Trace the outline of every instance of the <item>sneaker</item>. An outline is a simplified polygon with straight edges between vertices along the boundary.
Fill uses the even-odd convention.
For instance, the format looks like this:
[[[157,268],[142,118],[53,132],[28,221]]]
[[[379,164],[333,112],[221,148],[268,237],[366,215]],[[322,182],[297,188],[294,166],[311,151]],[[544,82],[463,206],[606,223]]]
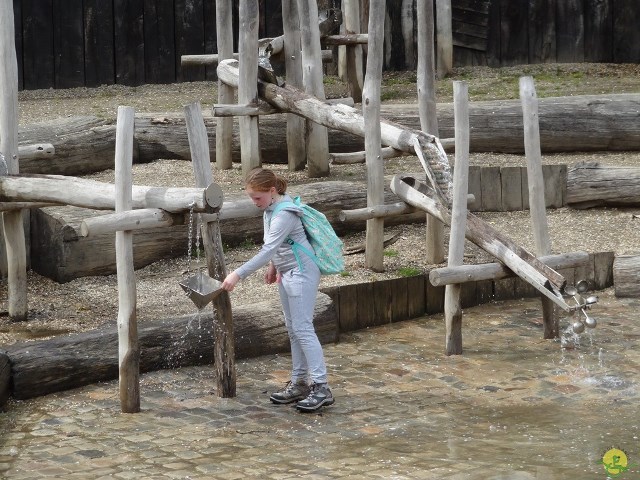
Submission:
[[[311,386],[311,390],[306,398],[300,401],[296,405],[297,409],[304,412],[310,412],[315,411],[324,406],[332,405],[334,402],[334,398],[330,389],[325,382],[324,384],[314,384]]]
[[[289,380],[283,389],[277,392],[272,393],[270,397],[271,402],[278,404],[287,404],[304,399],[310,394],[310,387],[305,383],[293,383]]]

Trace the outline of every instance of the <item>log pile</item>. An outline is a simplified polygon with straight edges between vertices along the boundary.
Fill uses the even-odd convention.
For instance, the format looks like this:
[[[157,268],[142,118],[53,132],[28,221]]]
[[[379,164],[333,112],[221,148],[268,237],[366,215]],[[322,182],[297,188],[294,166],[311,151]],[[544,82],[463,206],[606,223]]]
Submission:
[[[118,341],[117,326],[111,325],[94,331],[12,346],[6,351],[11,363],[12,396],[17,399],[25,399],[99,382],[118,379]],[[178,318],[141,323],[139,327],[140,357],[140,372],[147,372],[162,369],[211,364],[213,360],[212,317],[210,313],[194,314]],[[289,339],[281,315],[279,300],[274,299],[248,306],[239,306],[233,309],[234,334],[236,345],[236,358],[249,358],[289,351]],[[314,324],[321,343],[335,342],[338,338],[338,323],[335,308],[329,296],[319,292],[314,313]]]
[[[106,212],[67,206],[63,207],[58,206],[33,210],[31,224],[33,242],[31,247],[33,271],[59,282],[66,282],[82,276],[105,275],[115,273],[114,234],[105,234],[82,237],[81,232],[83,220],[100,215]],[[339,181],[327,181],[296,186],[289,189],[293,196],[298,195],[307,203],[325,214],[339,235],[364,230],[365,221],[344,223],[339,220],[341,210],[350,210],[366,206],[366,185]],[[164,258],[170,258],[186,254],[188,237],[188,219],[185,224],[134,232],[134,264],[137,269]],[[263,231],[262,214],[244,194],[227,197],[220,212],[220,223],[223,242],[231,246],[238,245],[248,240],[261,241]],[[386,218],[386,225],[394,225],[424,221],[424,214],[414,213]],[[385,203],[396,203],[399,199],[388,190],[385,194]]]
[[[541,147],[544,153],[573,151],[640,150],[640,131],[637,114],[640,107],[640,94],[621,94],[617,95],[543,98],[539,100]],[[55,150],[55,155],[21,161],[20,171],[24,173],[48,173],[68,175],[79,175],[114,167],[115,119],[106,120],[90,116],[64,118],[22,126],[19,131],[19,145],[51,143]],[[469,109],[470,133],[470,152],[523,153],[522,112],[520,102],[515,100],[470,103]],[[136,114],[135,130],[134,162],[148,162],[158,159],[190,159],[184,114]],[[260,141],[262,160],[266,163],[286,163],[286,114],[276,114],[260,118]],[[408,104],[382,105],[381,113],[384,118],[411,129],[421,129],[417,106]],[[363,139],[357,135],[333,129],[329,138],[330,152],[351,152],[363,150]],[[439,133],[441,138],[454,137],[452,104],[438,104]],[[208,114],[204,116],[213,161],[215,157],[216,119]],[[234,161],[240,161],[239,139],[236,131],[233,141],[232,154]],[[580,118],[580,123],[576,126],[575,118]]]

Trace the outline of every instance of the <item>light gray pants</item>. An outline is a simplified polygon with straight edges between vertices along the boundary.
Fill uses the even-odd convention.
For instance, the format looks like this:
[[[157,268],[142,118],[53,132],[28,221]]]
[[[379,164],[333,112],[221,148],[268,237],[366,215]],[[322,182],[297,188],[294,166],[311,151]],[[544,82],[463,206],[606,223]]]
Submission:
[[[313,323],[313,315],[320,278],[320,273],[315,263],[304,261],[304,272],[297,267],[281,274],[281,281],[278,285],[286,326],[290,340],[292,359],[292,370],[291,381],[295,383],[302,380],[306,382],[310,379],[312,383],[327,383],[327,373],[322,348],[315,331]]]

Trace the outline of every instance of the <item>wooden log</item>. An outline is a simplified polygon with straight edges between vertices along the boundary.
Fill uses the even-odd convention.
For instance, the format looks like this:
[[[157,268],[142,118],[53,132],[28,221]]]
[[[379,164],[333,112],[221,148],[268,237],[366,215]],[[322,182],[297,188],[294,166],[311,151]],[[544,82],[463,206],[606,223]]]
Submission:
[[[109,233],[82,237],[81,226],[83,221],[105,215],[107,211],[99,211],[76,207],[59,206],[33,210],[31,224],[32,233],[31,262],[34,271],[59,282],[66,282],[82,276],[107,275],[115,273],[114,235]],[[300,195],[306,202],[325,213],[339,235],[365,230],[365,221],[359,221],[344,223],[339,221],[340,211],[366,207],[366,188],[364,184],[339,181],[329,181],[289,187],[293,195]],[[134,232],[134,266],[140,268],[162,259],[185,255],[187,250],[188,222],[181,222],[172,226]],[[231,246],[238,245],[249,239],[256,242],[262,241],[262,214],[243,193],[227,197],[219,214],[221,232],[224,243]],[[385,223],[389,226],[424,221],[424,213],[400,215],[386,218]],[[389,190],[385,190],[385,203],[399,202],[399,198]],[[102,254],[95,255],[96,250]]]
[[[487,263],[489,264],[471,265],[466,265],[455,267],[447,267],[432,269],[429,273],[429,279],[432,285],[437,286],[444,286],[449,284],[470,282],[486,280],[497,280],[514,277],[516,276],[509,268],[500,263]],[[580,251],[561,254],[543,256],[539,258],[542,262],[555,270],[561,270],[567,268],[573,268],[587,264],[589,261],[589,253]]]
[[[32,145],[27,145],[19,146],[18,150],[18,154],[21,161],[23,160],[40,159],[53,157],[55,154],[55,147],[51,144],[36,144]]]
[[[451,0],[436,0],[435,4],[436,8],[436,39],[437,51],[436,55],[437,61],[437,73],[439,78],[445,78],[451,71],[453,67],[453,45],[452,22],[452,17]]]
[[[321,100],[325,100],[321,53],[318,8],[316,0],[297,0],[301,35],[302,65],[304,92]],[[305,134],[308,177],[313,178],[329,176],[329,153],[327,128],[307,117]],[[358,97],[351,95],[356,102]]]
[[[0,177],[0,201],[37,202],[55,203],[62,205],[71,205],[94,209],[115,209],[115,185],[96,181],[73,177],[53,175],[32,175],[23,176]],[[208,211],[210,207],[208,197],[215,198],[219,187],[214,184],[206,188],[193,188],[136,186],[132,186],[132,208],[161,208],[170,212],[188,211],[192,209],[197,212]]]
[[[538,256],[549,255],[551,251],[551,246],[546,211],[544,180],[542,165],[538,117],[538,103],[534,83],[532,77],[521,77],[519,81],[520,89],[520,95],[523,111],[525,153],[527,165],[529,208],[532,220],[535,251]],[[543,329],[543,339],[559,338],[559,319],[553,303],[550,299],[542,297]]]
[[[216,34],[218,53],[221,59],[233,58],[233,41],[232,0],[218,0],[215,2],[216,14]],[[227,118],[223,118],[216,121],[215,144],[215,162],[218,169],[228,169],[232,168],[233,158],[232,152],[233,138],[233,119]],[[228,104],[233,102],[234,98],[234,89],[218,79],[218,103],[223,104]]]
[[[321,41],[326,45],[361,45],[369,43],[369,34],[365,33],[360,33],[358,34],[327,35],[321,38]]]
[[[436,65],[434,39],[434,2],[430,0],[418,0],[417,4],[418,36],[418,50],[417,83],[418,103],[420,119],[420,127],[422,131],[438,137],[439,133],[436,104]],[[440,221],[427,213],[426,218],[426,260],[432,264],[438,264],[443,262],[445,253],[444,242],[444,225]]]
[[[215,104],[212,109],[212,113],[216,117],[243,116],[268,115],[279,113],[282,113],[280,111],[271,105],[264,102],[259,102],[257,106],[252,104],[241,105],[233,104]],[[353,99],[349,97],[344,98],[330,99],[324,100],[329,104],[343,104],[353,106]],[[287,82],[291,82],[289,78]]]
[[[49,340],[12,345],[6,350],[12,365],[12,396],[17,399],[26,399],[117,378],[117,333],[115,325],[109,325],[99,329],[84,333],[57,337]],[[145,372],[196,365],[209,365],[214,362],[213,325],[212,315],[201,313],[181,317],[144,322],[139,325],[139,337],[141,354],[140,371]],[[282,317],[278,299],[235,307],[233,312],[235,351],[236,359],[242,359],[288,352],[290,347],[288,336]],[[314,325],[320,341],[325,344],[338,340],[337,318],[331,298],[319,292],[314,312]]]
[[[140,411],[140,392],[139,375],[140,349],[137,330],[136,303],[136,286],[133,262],[133,244],[131,231],[117,231],[115,241],[118,295],[118,344],[119,394],[122,413],[136,413]],[[118,111],[116,142],[115,173],[115,206],[116,214],[131,210],[132,204],[132,165],[134,108],[119,106]]]
[[[622,94],[618,95],[539,98],[539,124],[542,153],[574,151],[579,144],[581,151],[607,151],[640,150],[640,131],[637,114],[640,107],[640,94]],[[77,175],[113,168],[115,133],[115,120],[92,117],[68,117],[19,127],[19,145],[47,142],[54,146],[56,153],[53,158],[22,160],[20,167],[21,173],[43,173]],[[470,103],[470,152],[484,152],[523,153],[522,109],[519,100],[488,101]],[[134,162],[147,162],[159,159],[190,159],[184,117],[182,113],[136,114]],[[272,115],[261,119],[260,140],[263,163],[286,163],[286,115]],[[421,129],[417,105],[398,105],[386,104],[381,107],[381,115],[390,121],[411,129]],[[330,152],[363,151],[362,137],[356,133],[334,129],[329,136]],[[440,138],[453,138],[453,108],[451,104],[438,104],[438,122]],[[205,115],[211,151],[216,151],[216,117]],[[232,143],[232,156],[235,163],[240,161],[239,140],[235,131]],[[451,150],[445,141],[441,139],[444,149]],[[580,125],[576,125],[574,118],[580,118]]]
[[[346,47],[346,73],[347,81],[351,95],[357,103],[361,103],[364,83],[363,60],[363,50],[361,45],[354,45]],[[345,0],[342,7],[344,18],[344,26],[345,34],[349,35],[354,34],[360,34],[361,30],[360,13],[360,6],[358,0]]]
[[[240,58],[239,53],[234,53],[229,57],[221,58],[219,54],[208,54],[186,55],[181,55],[181,65],[186,67],[203,66],[213,66],[218,64],[223,60],[231,58],[237,60]],[[330,50],[321,50],[321,59],[323,63],[329,63],[333,61],[333,52]],[[280,54],[282,51],[280,50],[276,53]],[[277,54],[273,56],[277,58]]]
[[[451,228],[449,244],[448,267],[457,267],[462,265],[464,258],[465,237],[467,214],[468,171],[469,157],[468,153],[469,135],[468,104],[468,88],[466,83],[457,81],[453,83],[455,112],[456,166],[454,174],[451,216],[450,224]],[[462,319],[461,284],[448,284],[445,289],[445,298],[444,309],[446,330],[445,339],[445,355],[457,355],[462,354]]]
[[[604,166],[592,161],[592,163],[580,163],[568,169],[567,176],[567,196],[566,201],[568,205],[574,208],[611,207],[630,207],[640,205],[640,167],[626,167]]]
[[[254,0],[239,0],[239,52],[240,56],[239,69],[238,104],[248,104],[257,101],[258,55],[258,28],[259,24],[258,3]],[[258,118],[254,116],[250,117],[243,116],[238,119],[241,148],[241,162],[243,175],[247,175],[250,170],[261,165],[259,143]]]
[[[415,212],[417,209],[403,202],[399,202],[389,205],[380,205],[348,211],[341,211],[338,218],[343,222],[367,220],[373,218],[382,218],[393,215],[401,215]]]
[[[640,297],[640,255],[616,255],[613,264],[613,282],[616,297]]]
[[[155,228],[184,224],[185,220],[185,214],[173,214],[161,209],[140,209],[99,216],[86,219],[81,222],[80,229],[80,235],[83,237],[88,237],[92,235],[100,235],[119,231],[152,229]]]
[[[18,156],[19,151],[18,138],[18,77],[13,6],[12,2],[6,0],[0,2],[0,175],[15,174],[19,173]],[[25,235],[22,212],[18,210],[3,212],[2,217],[7,267],[8,299],[8,310],[10,319],[16,321],[26,320],[28,308],[27,303],[27,257],[25,239]]]
[[[213,299],[212,303],[214,323],[213,337],[214,347],[214,359],[216,375],[216,390],[217,396],[224,398],[236,397],[235,345],[231,303],[229,293],[224,291]],[[199,102],[185,106],[185,116],[187,120],[192,156],[192,164],[197,187],[212,183],[213,178],[210,166],[209,152],[207,146],[207,134]],[[227,271],[220,231],[219,221],[206,222],[202,227],[202,240],[206,255],[208,274],[211,278],[221,281],[227,276]]]
[[[380,96],[382,76],[385,0],[371,0],[371,12],[368,29],[370,37],[369,49],[367,59],[367,74],[365,78],[362,96],[362,105],[365,129],[365,143],[367,178],[367,207],[373,207],[383,203],[384,193],[384,165],[382,161],[381,142],[380,109]],[[384,235],[384,217],[375,217],[367,220],[365,263],[366,267],[378,272],[384,271],[383,245]]]
[[[338,165],[352,164],[365,163],[366,159],[366,151],[360,151],[358,152],[336,153],[330,153],[330,163]],[[391,147],[386,147],[381,149],[380,154],[382,159],[397,158],[395,157],[406,156],[406,153],[395,149]]]

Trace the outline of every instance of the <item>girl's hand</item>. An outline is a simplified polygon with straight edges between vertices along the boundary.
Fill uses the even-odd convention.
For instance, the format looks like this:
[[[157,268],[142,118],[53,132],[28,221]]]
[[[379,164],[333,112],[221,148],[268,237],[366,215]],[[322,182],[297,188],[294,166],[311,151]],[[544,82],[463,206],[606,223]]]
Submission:
[[[267,284],[273,284],[277,279],[278,275],[276,269],[273,264],[270,263],[264,276],[265,282]]]
[[[240,277],[235,271],[226,276],[221,286],[221,288],[225,290],[230,292],[234,289],[236,285],[240,280]]]

